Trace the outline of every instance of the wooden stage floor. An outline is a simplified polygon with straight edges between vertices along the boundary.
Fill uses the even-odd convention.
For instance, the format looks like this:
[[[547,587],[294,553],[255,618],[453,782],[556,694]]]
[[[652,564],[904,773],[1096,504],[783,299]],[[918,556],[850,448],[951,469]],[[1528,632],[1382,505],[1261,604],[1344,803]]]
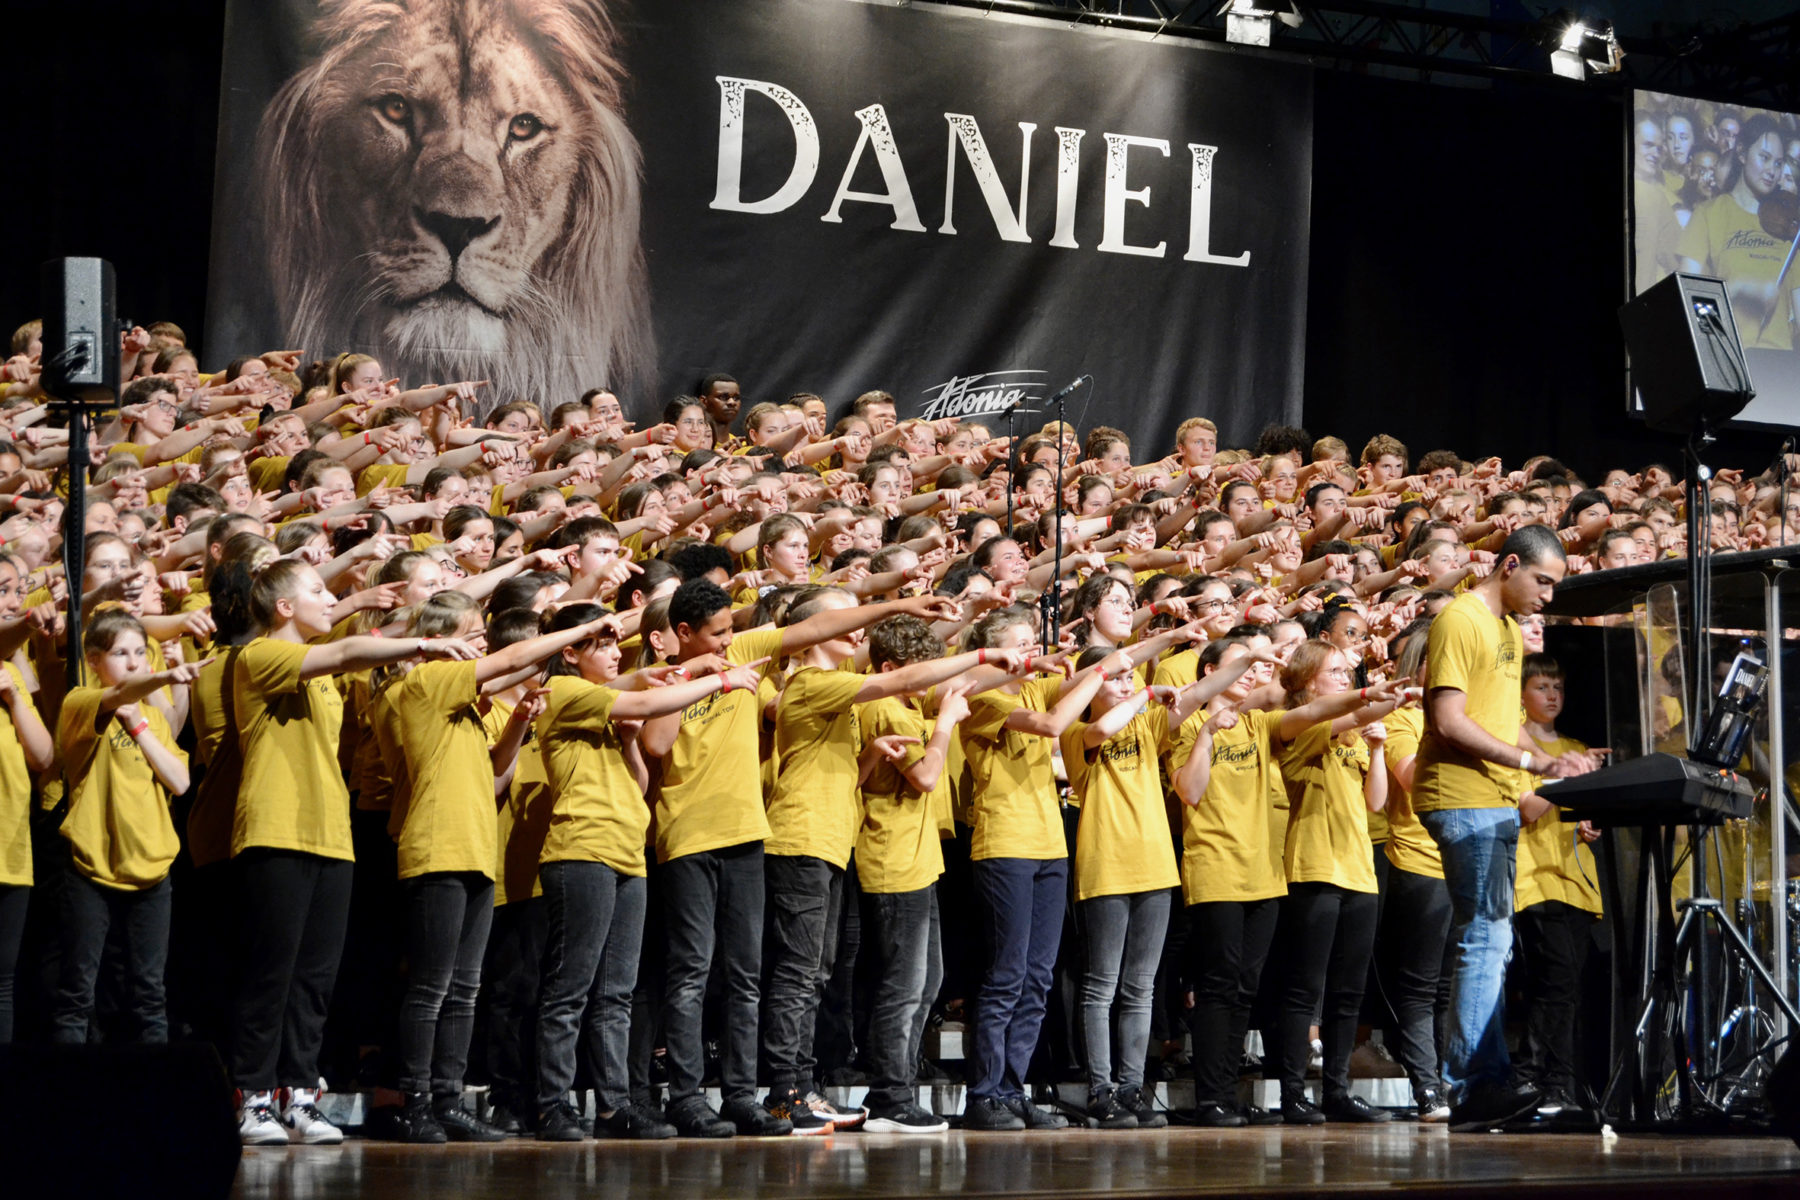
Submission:
[[[1400,1123],[1385,1127],[1206,1131],[1188,1128],[1118,1133],[1081,1130],[1024,1134],[871,1135],[845,1132],[829,1138],[547,1145],[521,1140],[493,1146],[408,1147],[352,1139],[343,1146],[245,1149],[234,1195],[244,1200],[508,1198],[551,1200],[602,1197],[902,1197],[912,1200],[939,1194],[1064,1197],[1209,1197],[1222,1195],[1311,1196],[1402,1192],[1411,1196],[1575,1195],[1646,1196],[1650,1195],[1800,1197],[1800,1148],[1783,1139],[1568,1135],[1451,1135],[1444,1129]]]

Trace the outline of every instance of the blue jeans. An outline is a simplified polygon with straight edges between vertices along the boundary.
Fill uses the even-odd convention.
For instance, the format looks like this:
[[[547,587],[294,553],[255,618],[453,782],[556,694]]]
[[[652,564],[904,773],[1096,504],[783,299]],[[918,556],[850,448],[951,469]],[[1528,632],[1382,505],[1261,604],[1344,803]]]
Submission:
[[[1077,902],[1077,909],[1086,943],[1086,970],[1081,989],[1080,1016],[1087,1058],[1091,1095],[1115,1086],[1128,1089],[1141,1087],[1151,1027],[1154,985],[1168,927],[1172,892],[1164,890],[1105,895]],[[1115,998],[1117,1002],[1116,1037],[1112,1029]]]
[[[401,881],[409,976],[400,1016],[401,1091],[416,1094],[431,1093],[437,1100],[460,1103],[474,1027],[481,972],[493,915],[493,881],[479,872],[430,872]]]
[[[1463,1100],[1469,1088],[1483,1084],[1504,1085],[1511,1083],[1512,1070],[1504,1035],[1504,975],[1511,947],[1518,818],[1515,807],[1438,810],[1419,814],[1421,822],[1439,846],[1452,907],[1451,939],[1454,965],[1443,1078],[1455,1101]]]
[[[1025,1077],[1038,1041],[1059,948],[1068,887],[1068,860],[992,858],[973,863],[973,876],[988,948],[987,970],[979,988],[969,1096],[1001,1099],[1023,1094]]]
[[[865,893],[861,896],[863,947],[873,965],[875,977],[869,1020],[867,1056],[872,1077],[867,1099],[870,1112],[881,1114],[915,1101],[914,1086],[925,1027],[942,968],[934,972],[934,962],[942,963],[935,918],[935,888],[929,887],[904,893]]]

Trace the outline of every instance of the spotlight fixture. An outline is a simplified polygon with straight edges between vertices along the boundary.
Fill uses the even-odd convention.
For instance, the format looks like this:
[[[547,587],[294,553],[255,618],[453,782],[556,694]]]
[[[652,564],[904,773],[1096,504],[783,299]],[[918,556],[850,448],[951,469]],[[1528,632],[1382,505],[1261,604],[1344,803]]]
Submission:
[[[1609,21],[1570,17],[1562,28],[1550,54],[1552,72],[1558,76],[1580,81],[1594,75],[1614,74],[1621,70],[1624,53],[1617,39],[1613,24]]]
[[[1235,44],[1267,47],[1271,42],[1273,22],[1278,21],[1290,28],[1298,27],[1304,20],[1292,0],[1225,0],[1214,13],[1226,16],[1226,41]]]

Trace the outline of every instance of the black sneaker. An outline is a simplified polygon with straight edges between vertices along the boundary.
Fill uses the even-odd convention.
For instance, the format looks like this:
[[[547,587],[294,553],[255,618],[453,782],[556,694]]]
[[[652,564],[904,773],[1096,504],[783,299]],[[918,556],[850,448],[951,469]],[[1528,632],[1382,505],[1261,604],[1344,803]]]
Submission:
[[[1284,1117],[1279,1110],[1271,1111],[1253,1104],[1242,1106],[1240,1111],[1245,1118],[1248,1125],[1252,1127],[1264,1127],[1284,1124]]]
[[[865,1131],[873,1133],[930,1134],[945,1132],[950,1128],[947,1121],[915,1104],[909,1103],[891,1109],[871,1110],[864,1125]]]
[[[618,1109],[610,1116],[596,1121],[596,1133],[609,1138],[636,1140],[660,1140],[674,1137],[678,1134],[675,1126],[665,1121],[659,1113],[635,1104],[628,1104]]]
[[[1340,1123],[1386,1123],[1392,1121],[1392,1114],[1385,1110],[1373,1107],[1360,1097],[1348,1094],[1334,1097],[1326,1097],[1321,1109],[1327,1120]]]
[[[1247,1125],[1247,1118],[1241,1113],[1216,1102],[1206,1102],[1197,1106],[1194,1115],[1194,1124],[1210,1128],[1235,1128]]]
[[[998,1098],[989,1096],[969,1096],[961,1122],[961,1128],[967,1131],[1019,1131],[1027,1128],[1026,1121]]]
[[[723,1119],[732,1123],[737,1134],[744,1136],[789,1136],[796,1130],[792,1121],[776,1116],[754,1099],[735,1098],[724,1102],[720,1114]]]
[[[665,1113],[667,1121],[676,1128],[678,1136],[693,1138],[727,1138],[736,1134],[736,1126],[730,1121],[725,1119],[698,1095],[669,1106]]]
[[[505,1104],[495,1104],[489,1110],[486,1119],[488,1124],[510,1137],[524,1137],[529,1131],[523,1118],[512,1107]]]
[[[1118,1092],[1110,1088],[1097,1093],[1089,1093],[1088,1114],[1090,1126],[1106,1130],[1136,1129],[1140,1127],[1137,1115],[1122,1102]]]
[[[1037,1105],[1026,1096],[1022,1094],[1017,1096],[1007,1098],[1003,1102],[1007,1109],[1024,1121],[1026,1129],[1058,1130],[1065,1129],[1070,1125],[1068,1119],[1060,1113]]]
[[[1415,1105],[1417,1120],[1422,1123],[1443,1123],[1449,1119],[1451,1109],[1440,1088],[1432,1086],[1415,1089]]]
[[[561,1103],[539,1117],[536,1127],[535,1136],[537,1140],[549,1142],[578,1142],[584,1140],[585,1136],[576,1110],[567,1103]]]
[[[434,1105],[434,1117],[450,1141],[491,1143],[506,1140],[507,1134],[479,1118],[464,1107],[459,1098],[447,1102]]]
[[[1449,1117],[1449,1129],[1456,1133],[1481,1132],[1497,1128],[1508,1122],[1535,1112],[1541,1097],[1536,1089],[1509,1085],[1483,1084],[1469,1088],[1461,1103],[1453,1105]]]
[[[1148,1129],[1165,1128],[1168,1123],[1166,1115],[1157,1109],[1150,1094],[1140,1087],[1128,1087],[1120,1089],[1118,1094],[1121,1105],[1131,1111],[1137,1119],[1140,1128]]]
[[[389,1127],[394,1140],[410,1144],[442,1144],[448,1140],[446,1132],[433,1115],[430,1096],[422,1094],[406,1095],[404,1104],[391,1119]]]
[[[784,1092],[772,1090],[766,1098],[764,1105],[768,1113],[775,1117],[790,1122],[793,1136],[823,1136],[832,1133],[834,1126],[831,1121],[813,1111],[800,1091],[794,1089]]]
[[[1281,1103],[1281,1115],[1284,1124],[1300,1126],[1323,1124],[1327,1119],[1325,1114],[1308,1100],[1303,1093],[1291,1093],[1283,1095]]]
[[[1549,1117],[1579,1110],[1578,1106],[1562,1088],[1551,1086],[1543,1089],[1535,1109],[1537,1115]]]

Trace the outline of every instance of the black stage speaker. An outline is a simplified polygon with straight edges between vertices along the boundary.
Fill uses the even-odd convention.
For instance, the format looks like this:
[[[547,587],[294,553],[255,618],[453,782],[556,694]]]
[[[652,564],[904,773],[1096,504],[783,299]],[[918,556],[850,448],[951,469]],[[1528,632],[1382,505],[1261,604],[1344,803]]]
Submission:
[[[1622,307],[1619,315],[1630,357],[1632,382],[1642,403],[1642,415],[1650,429],[1685,435],[1704,427],[1716,428],[1740,412],[1755,394],[1723,281],[1699,275],[1675,274],[1662,280]]]
[[[100,258],[71,258],[49,260],[41,266],[40,284],[43,309],[43,385],[46,392],[59,398],[111,402],[119,387],[120,345],[115,320],[115,278],[112,264]]]
[[[233,1092],[215,1050],[204,1042],[157,1046],[0,1046],[0,1190],[9,1200],[178,1197],[205,1200],[230,1194],[241,1154]]]

